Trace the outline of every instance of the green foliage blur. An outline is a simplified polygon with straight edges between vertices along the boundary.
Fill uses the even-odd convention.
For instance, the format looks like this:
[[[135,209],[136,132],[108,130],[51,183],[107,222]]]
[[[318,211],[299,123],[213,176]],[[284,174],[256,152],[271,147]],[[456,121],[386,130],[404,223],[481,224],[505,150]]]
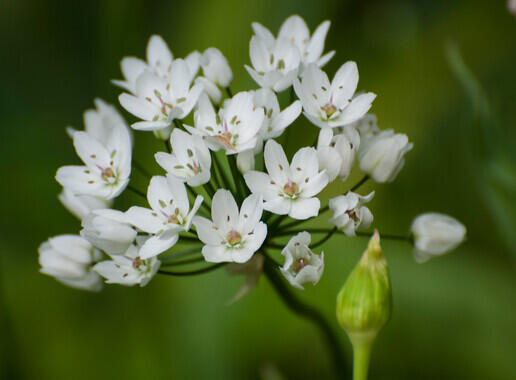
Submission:
[[[361,78],[359,87],[379,94],[371,110],[378,115],[379,126],[407,133],[415,145],[395,183],[383,185],[367,184],[360,192],[377,191],[372,206],[376,227],[385,233],[406,233],[414,216],[425,211],[441,211],[455,216],[468,227],[468,240],[456,252],[422,265],[415,264],[408,245],[384,240],[381,245],[389,264],[393,291],[393,317],[376,342],[372,359],[370,379],[430,379],[507,380],[516,379],[515,183],[516,111],[516,17],[508,12],[505,1],[463,0],[420,1],[197,0],[183,1],[111,0],[84,1],[2,0],[0,4],[0,129],[1,216],[0,229],[0,379],[332,379],[330,356],[317,330],[285,308],[264,277],[256,289],[236,304],[227,305],[244,279],[227,275],[224,270],[192,278],[155,277],[145,289],[108,286],[99,294],[76,291],[38,273],[37,246],[50,236],[78,232],[81,224],[62,207],[56,197],[60,189],[53,177],[58,166],[78,162],[64,127],[71,125],[82,128],[82,113],[97,96],[117,105],[118,90],[109,81],[120,77],[119,60],[126,55],[143,56],[150,34],[161,33],[177,57],[215,45],[227,56],[235,74],[233,92],[256,87],[242,66],[249,62],[248,49],[252,21],[260,21],[276,33],[282,21],[294,12],[303,16],[312,30],[325,19],[332,20],[326,47],[338,52],[326,67],[331,76],[345,60],[357,60]],[[327,267],[320,283],[296,294],[321,309],[332,322],[347,350],[343,360],[351,367],[351,349],[344,332],[336,327],[335,304],[337,293],[367,245],[367,239],[338,236],[323,246]],[[151,156],[161,145],[149,134],[137,133],[135,156],[155,173],[161,173]],[[289,134],[289,152],[312,142],[317,130],[301,117],[293,127],[304,132]],[[335,184],[324,192],[323,199],[344,192],[361,177],[357,171],[347,184]],[[135,199],[125,194],[116,205],[125,210]]]

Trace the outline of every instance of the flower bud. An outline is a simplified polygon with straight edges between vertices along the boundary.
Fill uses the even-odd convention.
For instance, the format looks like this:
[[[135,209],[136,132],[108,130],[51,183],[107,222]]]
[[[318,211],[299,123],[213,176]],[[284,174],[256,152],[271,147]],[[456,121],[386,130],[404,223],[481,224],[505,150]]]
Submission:
[[[207,48],[203,53],[200,61],[203,71],[204,76],[212,82],[219,86],[224,87],[228,87],[231,82],[233,78],[232,71],[227,60],[222,53],[218,49],[214,48]]]
[[[337,297],[337,317],[340,324],[349,336],[353,345],[369,344],[373,342],[377,334],[389,320],[391,312],[391,289],[386,259],[382,256],[379,234],[376,230],[364,254],[348,278]]]
[[[414,247],[415,245],[414,256],[416,261],[421,263],[427,261],[433,257],[441,255],[454,249],[464,241],[466,233],[466,227],[455,219],[447,215],[436,213],[427,213],[417,216],[414,220],[411,227],[411,231],[414,236]]]

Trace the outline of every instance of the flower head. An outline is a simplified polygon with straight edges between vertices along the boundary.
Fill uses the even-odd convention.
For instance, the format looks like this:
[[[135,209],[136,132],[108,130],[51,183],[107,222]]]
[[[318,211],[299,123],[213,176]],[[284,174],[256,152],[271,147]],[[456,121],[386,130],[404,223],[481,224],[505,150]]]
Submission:
[[[147,258],[143,258],[140,253],[141,247],[145,244],[144,239],[139,239],[142,245],[131,245],[122,255],[112,255],[112,260],[102,261],[94,266],[92,269],[106,279],[106,283],[113,284],[118,284],[128,286],[132,286],[137,284],[142,287],[146,285],[159,269],[161,262],[155,257]]]
[[[151,208],[147,208],[136,206],[131,207],[126,213],[127,221],[139,229],[152,235],[149,239],[144,242],[139,251],[141,258],[146,259],[157,255],[172,247],[179,239],[178,233],[182,231],[188,231],[191,225],[192,220],[199,208],[203,200],[203,196],[198,195],[191,209],[188,198],[186,188],[183,182],[169,175],[167,177],[159,176],[154,176],[151,180],[148,188],[147,195],[148,202]]]
[[[40,272],[47,275],[54,277],[60,282],[68,286],[79,289],[94,291],[99,291],[102,287],[102,283],[101,279],[96,273],[91,270],[92,265],[101,258],[101,253],[93,248],[93,246],[85,239],[76,235],[62,235],[51,238],[39,246],[39,262],[41,266]]]
[[[261,246],[265,239],[267,232],[267,226],[260,221],[263,209],[261,196],[252,195],[244,199],[240,211],[230,191],[223,189],[218,189],[213,198],[211,211],[212,221],[200,216],[196,216],[193,221],[199,238],[205,245],[201,251],[207,262],[227,262],[246,263]]]
[[[329,204],[329,208],[333,213],[333,217],[328,221],[348,236],[355,236],[355,231],[359,228],[366,228],[370,226],[373,220],[373,216],[369,209],[363,205],[368,202],[374,197],[374,191],[366,196],[362,196],[350,191],[345,195],[343,195],[330,199]]]
[[[411,227],[411,231],[414,237],[414,257],[417,262],[424,262],[432,258],[446,253],[454,249],[465,240],[466,232],[465,226],[455,219],[447,215],[436,213],[426,213],[416,217],[413,222]]]
[[[172,151],[171,153],[159,152],[155,154],[155,159],[160,166],[173,176],[179,180],[186,181],[189,186],[196,187],[207,183],[210,179],[211,156],[208,148],[200,136],[193,136],[179,129],[174,129],[171,135],[170,140]]]
[[[313,253],[309,247],[311,240],[309,232],[301,232],[291,238],[281,253],[285,257],[285,261],[281,271],[287,280],[295,287],[299,289],[304,289],[302,283],[310,282],[315,286],[321,278],[324,268],[324,252],[319,255]]]
[[[316,151],[312,148],[301,148],[294,156],[290,166],[288,162],[283,148],[273,140],[269,140],[266,144],[264,154],[265,163],[268,174],[256,171],[248,171],[244,176],[247,185],[252,192],[261,195],[265,201],[263,209],[277,214],[289,216],[296,219],[306,219],[317,215],[320,207],[320,201],[315,197],[328,183],[328,177],[325,170],[319,171]]]
[[[313,64],[306,68],[303,78],[294,82],[294,88],[297,95],[303,104],[304,114],[313,124],[321,128],[330,128],[342,126],[356,121],[365,115],[370,108],[373,100],[375,99],[376,95],[372,93],[359,94],[354,96],[358,83],[358,70],[355,62],[349,61],[341,66],[330,83],[326,73]]]

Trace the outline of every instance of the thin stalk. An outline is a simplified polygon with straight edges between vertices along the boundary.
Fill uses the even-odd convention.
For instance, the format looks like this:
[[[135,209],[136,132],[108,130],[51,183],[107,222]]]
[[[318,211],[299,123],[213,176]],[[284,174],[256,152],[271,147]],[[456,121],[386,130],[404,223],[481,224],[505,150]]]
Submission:
[[[132,163],[135,169],[137,169],[141,174],[147,178],[151,178],[151,174],[138,162],[134,159],[133,158]]]
[[[170,152],[171,154],[172,150],[170,142],[170,139],[165,139],[167,140],[162,140],[164,141],[165,149],[169,154]]]
[[[311,233],[328,233],[332,231],[334,229],[322,228],[298,228],[300,229],[286,230],[282,230],[275,234],[273,234],[273,238],[283,236],[287,236],[293,234],[294,234],[305,231]]]
[[[310,248],[315,248],[323,244],[332,237],[335,232],[337,232],[337,228],[333,228],[322,238],[318,241],[310,245]]]
[[[232,98],[233,96],[232,92],[230,88],[230,86],[229,86],[225,88],[227,94],[229,98]]]
[[[168,263],[164,263],[160,266],[163,267],[168,267],[184,265],[199,262],[204,261],[204,257],[200,256],[201,257],[196,257],[194,258],[177,261],[173,261]]]
[[[350,191],[355,191],[365,183],[369,178],[368,174],[367,176],[366,174],[361,180],[350,189]]]
[[[212,200],[215,193],[215,190],[211,182],[207,182],[207,183],[203,185],[203,187],[210,197]]]
[[[201,250],[201,248],[200,247],[197,247],[193,248],[187,249],[177,252],[171,253],[162,257],[160,257],[161,260],[174,259],[185,256],[195,253],[199,253]]]
[[[410,236],[406,236],[389,234],[384,234],[380,233],[380,235],[381,239],[385,239],[402,241],[406,241],[410,242],[411,240]],[[371,237],[373,234],[373,232],[356,232],[357,237],[358,236],[365,237]]]
[[[211,211],[211,202],[208,202],[205,198],[201,204],[201,207],[205,209],[208,213],[208,215]],[[186,186],[187,190],[193,198],[194,201],[198,195],[198,194],[194,189],[187,185]]]
[[[372,343],[361,343],[353,344],[353,380],[367,380],[368,376],[368,372],[371,353]]]
[[[146,200],[147,198],[146,194],[132,186],[133,185],[129,185],[128,184],[127,189],[131,191],[135,194]]]
[[[236,163],[236,159],[235,155],[229,155],[231,156],[227,156],[227,157],[232,175],[236,191],[236,195],[239,203],[243,201],[244,196],[244,192],[242,187],[241,180],[242,176],[239,171]]]
[[[195,242],[200,244],[201,243],[199,239],[197,237],[189,236],[180,235],[179,239],[181,243],[182,242]]]
[[[231,187],[229,179],[222,165],[222,164],[216,154],[214,153],[213,155],[214,159],[215,167],[221,179],[221,182],[223,182],[225,188],[231,191]]]
[[[227,263],[218,263],[207,267],[192,271],[184,272],[175,272],[159,270],[158,271],[159,274],[167,275],[172,276],[188,276],[201,274],[210,272],[219,268],[225,265]]]
[[[295,220],[282,226],[280,226],[279,231],[282,231],[288,228],[292,227],[297,226],[306,222],[310,220],[308,219],[304,219],[306,220]],[[329,210],[329,206],[325,206],[319,210],[319,215]]]
[[[330,324],[324,316],[315,308],[304,303],[296,297],[285,283],[271,261],[266,257],[264,268],[264,272],[274,288],[287,307],[300,316],[312,322],[318,327],[322,334],[332,357],[334,366],[339,379],[345,379],[346,370],[343,351],[339,341]]]

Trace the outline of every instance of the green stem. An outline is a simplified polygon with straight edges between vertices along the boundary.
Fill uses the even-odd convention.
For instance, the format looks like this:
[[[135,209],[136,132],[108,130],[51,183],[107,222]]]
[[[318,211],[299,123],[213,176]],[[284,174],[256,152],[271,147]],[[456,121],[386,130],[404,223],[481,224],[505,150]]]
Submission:
[[[221,180],[220,182],[224,184],[224,188],[228,190],[231,190],[231,185],[225,170],[222,165],[222,164],[219,159],[215,152],[213,154],[213,161],[215,164],[215,168]]]
[[[350,189],[350,191],[354,191],[356,190],[364,184],[369,178],[368,174],[367,176],[366,174],[361,180]]]
[[[336,231],[337,233],[337,228],[334,228],[330,230],[323,238],[316,242],[311,244],[310,247],[312,249],[317,247],[323,244],[332,237],[332,236]]]
[[[229,155],[231,156],[227,156],[227,157],[232,175],[234,184],[235,186],[238,203],[240,203],[243,201],[244,195],[241,184],[241,180],[242,176],[239,171],[236,163],[236,159],[235,155]]]
[[[211,210],[211,202],[208,202],[205,198],[201,204],[201,207],[204,208],[207,213],[210,214]],[[187,185],[186,186],[187,190],[193,198],[192,202],[194,202],[198,194],[193,188]]]
[[[204,257],[200,256],[201,257],[196,257],[194,258],[181,260],[173,261],[166,263],[164,263],[160,266],[163,267],[169,267],[182,265],[199,262],[204,261]]]
[[[311,219],[305,219],[303,220],[295,220],[282,226],[280,226],[279,231],[282,231],[288,228],[296,226],[304,223],[310,220]],[[319,214],[317,215],[320,215],[329,210],[329,206],[325,206],[319,210]]]
[[[168,271],[158,270],[158,273],[161,274],[172,276],[188,276],[206,273],[210,272],[219,268],[226,264],[227,263],[218,263],[207,267],[192,271],[184,272],[174,272]]]
[[[211,182],[207,182],[207,183],[203,185],[204,188],[210,197],[211,198],[213,199],[214,193],[215,195],[215,190]]]
[[[147,178],[151,178],[151,174],[138,162],[134,159],[133,158],[132,163],[133,165],[135,169],[136,169]]]
[[[128,185],[127,188],[128,190],[132,191],[132,192],[146,200],[147,199],[146,194],[132,186],[133,185]]]
[[[339,379],[345,379],[346,370],[343,351],[339,341],[330,324],[324,316],[315,308],[304,303],[296,297],[285,283],[278,272],[275,268],[274,263],[266,257],[264,265],[264,272],[274,288],[287,307],[300,316],[314,323],[320,330],[325,340],[333,359],[333,363]]]
[[[353,348],[353,380],[367,380],[368,376],[368,372],[371,353],[372,346],[372,342],[361,342],[352,344]]]
[[[229,86],[225,88],[227,94],[229,98],[232,98],[233,96],[232,92],[230,88],[230,86]]]

